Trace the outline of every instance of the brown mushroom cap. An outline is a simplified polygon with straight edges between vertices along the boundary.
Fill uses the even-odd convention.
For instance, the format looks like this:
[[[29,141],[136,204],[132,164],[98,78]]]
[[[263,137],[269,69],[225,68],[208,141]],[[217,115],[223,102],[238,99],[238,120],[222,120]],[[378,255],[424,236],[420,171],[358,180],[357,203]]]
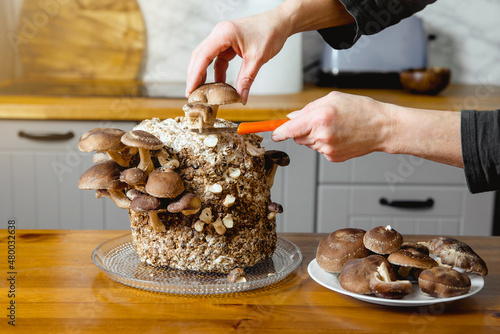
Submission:
[[[241,96],[237,92],[235,88],[228,84],[221,82],[217,82],[215,83],[210,83],[204,84],[200,86],[195,90],[191,93],[188,99],[188,103],[193,103],[197,102],[206,103],[213,105],[222,105],[234,103],[238,103],[242,102]]]
[[[407,276],[412,268],[423,269],[429,269],[433,267],[438,266],[437,262],[429,256],[416,250],[412,248],[408,248],[406,249],[400,249],[392,253],[388,257],[388,261],[392,264],[400,267],[397,273],[402,277]]]
[[[357,259],[351,259],[346,262],[343,267],[338,278],[341,287],[348,291],[360,294],[372,294],[373,292],[370,282],[371,278],[377,273],[379,267],[384,263],[387,269],[386,275],[388,276],[387,281],[396,281],[396,276],[390,264],[387,259],[380,255],[370,255],[366,257]]]
[[[246,275],[243,269],[241,268],[236,268],[231,271],[230,272],[227,277],[227,282],[230,283],[239,283],[246,282]]]
[[[431,253],[439,257],[441,262],[441,263],[460,268],[468,272],[476,273],[482,276],[486,276],[488,273],[487,265],[481,257],[473,251],[471,247],[465,243],[454,238],[448,237],[436,237],[425,243]]]
[[[79,180],[79,189],[110,189],[121,190],[125,188],[126,184],[119,180],[120,174],[123,169],[119,164],[112,160],[104,162],[94,165],[82,174]]]
[[[403,238],[400,233],[393,229],[389,226],[380,226],[373,228],[366,232],[364,236],[364,243],[365,247],[375,253],[380,254],[389,254],[399,249],[403,242]]]
[[[349,228],[345,228],[333,232],[321,240],[318,246],[316,256],[316,260],[320,268],[328,272],[336,273],[340,272],[343,266],[349,259],[366,257],[370,254],[363,244],[363,236],[367,232],[361,229]]]
[[[435,297],[451,297],[465,294],[470,290],[471,284],[470,278],[466,275],[450,268],[444,267],[432,267],[434,268],[423,270],[418,279],[419,286],[422,293]]]
[[[150,212],[160,210],[161,206],[161,202],[158,198],[144,194],[140,194],[136,196],[135,196],[133,200],[131,201],[130,208],[134,211],[140,213]]]
[[[403,242],[403,243],[400,248],[401,249],[412,249],[424,254],[429,255],[429,249],[424,245],[419,243],[413,242]]]
[[[124,134],[121,138],[121,142],[127,146],[148,149],[152,150],[159,149],[163,147],[163,143],[155,136],[146,131],[140,130],[133,130]]]
[[[265,160],[265,166],[266,170],[272,169],[273,165],[276,165],[284,167],[289,165],[290,163],[290,158],[288,154],[284,152],[277,150],[269,150],[265,152],[264,156]]]
[[[282,213],[283,212],[283,208],[281,204],[275,202],[271,202],[268,206],[268,210],[272,212],[278,213]]]
[[[200,210],[202,202],[197,196],[192,193],[186,193],[178,200],[169,204],[167,210],[172,213],[177,213],[181,212],[185,215],[194,214]]]
[[[385,261],[377,268],[377,272],[370,278],[370,288],[372,289],[372,293],[379,297],[383,298],[394,299],[399,299],[411,293],[412,289],[412,283],[407,280],[399,280],[395,281],[390,278],[390,270],[387,266]]]
[[[126,132],[120,129],[110,128],[96,128],[87,132],[81,136],[79,140],[78,147],[81,151],[85,152],[100,151],[110,151],[108,150],[118,151],[123,150],[126,146],[121,142],[121,138]]]
[[[142,185],[146,184],[147,175],[143,170],[136,167],[132,168],[130,168],[125,170],[121,172],[120,177],[120,181],[121,181],[133,186]]]
[[[153,196],[161,198],[174,198],[180,195],[184,190],[184,185],[181,177],[172,170],[167,168],[167,171],[163,171],[157,170],[153,171],[149,176],[145,188],[147,193]]]

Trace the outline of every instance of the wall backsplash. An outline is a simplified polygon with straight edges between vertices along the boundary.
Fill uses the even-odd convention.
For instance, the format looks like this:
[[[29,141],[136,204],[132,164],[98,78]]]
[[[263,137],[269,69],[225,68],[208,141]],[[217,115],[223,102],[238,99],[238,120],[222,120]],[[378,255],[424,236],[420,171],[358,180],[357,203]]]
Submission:
[[[452,68],[452,82],[472,84],[500,84],[500,28],[497,15],[500,11],[500,0],[439,0],[416,15],[423,19],[427,34],[436,36],[436,39],[429,42],[428,53],[428,66],[442,66]],[[219,0],[215,1],[193,0],[175,1],[153,0],[138,0],[146,20],[148,44],[140,76],[150,82],[184,82],[191,51],[206,37],[217,22],[238,15],[241,6],[247,5],[250,1],[238,0]],[[16,70],[15,53],[5,36],[17,30],[17,24],[15,18],[23,0],[3,0],[0,9],[0,48],[1,80],[9,76],[19,75],[20,71]],[[321,54],[322,38],[315,32],[302,33],[302,64],[309,70],[304,73],[304,82],[315,82],[316,67],[310,65],[318,61]],[[229,76],[235,77],[237,69],[231,66]],[[256,0],[251,4],[263,1]]]

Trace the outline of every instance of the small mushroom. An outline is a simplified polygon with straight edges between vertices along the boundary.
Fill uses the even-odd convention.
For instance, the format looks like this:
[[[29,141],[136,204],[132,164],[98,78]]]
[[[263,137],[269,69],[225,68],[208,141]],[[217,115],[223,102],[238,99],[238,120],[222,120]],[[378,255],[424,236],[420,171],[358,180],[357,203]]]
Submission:
[[[191,215],[196,213],[200,210],[202,202],[198,197],[192,193],[185,193],[178,201],[172,202],[168,205],[167,210],[172,213],[178,213],[180,212],[185,215]]]
[[[270,212],[268,216],[268,219],[274,219],[277,213],[282,213],[283,211],[283,206],[277,203],[273,202],[268,205],[268,209]]]
[[[127,183],[128,185],[135,186],[144,186],[146,183],[147,175],[142,169],[135,167],[124,170],[124,171],[121,172],[120,177],[120,181]]]
[[[105,152],[122,167],[129,167],[129,161],[123,158],[119,152],[124,150],[127,147],[121,142],[121,138],[126,132],[120,129],[108,128],[95,128],[82,135],[79,140],[78,147],[81,151],[86,152],[98,151]]]
[[[241,96],[237,92],[235,88],[225,83],[221,82],[217,82],[215,83],[210,83],[204,84],[200,86],[195,90],[191,93],[188,99],[188,103],[204,103],[217,106],[222,105],[242,102]]]
[[[94,165],[82,174],[79,180],[79,189],[93,189],[91,190],[105,189],[108,191],[110,197],[118,207],[125,209],[129,208],[130,201],[125,195],[123,191],[126,185],[125,183],[120,181],[119,178],[122,168],[113,160],[111,160]],[[106,195],[101,191],[100,196]]]
[[[244,271],[242,268],[236,268],[232,270],[231,270],[228,275],[227,278],[227,282],[230,283],[242,283],[247,281],[245,272]]]
[[[182,108],[185,113],[185,117],[187,118],[188,128],[193,129],[201,129],[204,127],[212,127],[214,124],[216,118],[217,110],[214,111],[211,106],[206,105],[198,103],[194,104],[192,103],[188,103]]]
[[[223,205],[226,207],[230,207],[235,203],[236,197],[230,194],[227,194],[223,202]]]
[[[473,250],[470,246],[463,242],[454,238],[448,237],[436,237],[422,244],[426,245],[431,253],[439,257],[442,264],[457,267],[469,272],[475,273],[485,277],[488,273],[488,269],[486,264],[482,258],[477,254]]]
[[[365,234],[364,239],[364,243],[365,247],[375,253],[380,254],[389,254],[399,249],[403,242],[403,238],[400,233],[395,230],[389,225],[385,226],[381,226],[375,227],[371,229]]]
[[[161,209],[161,201],[157,198],[150,196],[146,194],[143,194],[136,197],[131,201],[130,208],[134,211],[138,213],[147,213],[149,217],[149,224],[155,231],[160,232],[166,232],[165,226],[160,220],[157,212]]]
[[[150,150],[154,150],[159,149],[163,147],[163,143],[155,136],[145,131],[141,130],[132,130],[132,131],[125,133],[121,138],[122,143],[126,145],[131,147],[135,147],[139,149],[140,161],[139,165],[137,167],[143,170],[147,174],[151,173],[151,171],[155,168],[151,159]]]
[[[450,268],[444,267],[432,267],[434,268],[423,270],[418,279],[418,284],[422,293],[435,297],[441,297],[446,298],[465,294],[470,290],[471,286],[470,278],[466,275]]]
[[[383,298],[392,299],[399,299],[411,293],[412,289],[412,283],[408,280],[392,280],[391,277],[390,272],[393,269],[389,269],[386,262],[382,262],[375,273],[370,279],[370,288],[372,289],[372,293],[379,297]]]
[[[363,237],[366,232],[365,230],[352,228],[345,228],[332,232],[321,240],[318,246],[316,254],[316,259],[319,267],[325,271],[333,273],[339,273],[344,265],[349,259],[358,258],[362,258],[368,256],[369,252],[363,244]]]
[[[127,198],[129,198],[131,200],[135,199],[135,197],[145,194],[137,189],[133,188],[131,189],[129,189],[126,193]]]
[[[429,256],[423,253],[419,252],[411,248],[406,249],[400,249],[390,254],[387,259],[391,264],[399,267],[397,272],[400,277],[406,277],[410,272],[411,268],[424,269],[429,269],[433,267],[438,266],[437,262]]]
[[[165,171],[156,170],[149,174],[145,189],[147,193],[153,196],[161,198],[174,198],[180,195],[184,190],[184,185],[181,177],[171,169],[168,169]]]
[[[265,152],[264,156],[265,158],[266,180],[267,184],[272,187],[274,183],[274,179],[278,166],[288,166],[290,162],[289,155],[284,152],[276,150],[270,150]]]

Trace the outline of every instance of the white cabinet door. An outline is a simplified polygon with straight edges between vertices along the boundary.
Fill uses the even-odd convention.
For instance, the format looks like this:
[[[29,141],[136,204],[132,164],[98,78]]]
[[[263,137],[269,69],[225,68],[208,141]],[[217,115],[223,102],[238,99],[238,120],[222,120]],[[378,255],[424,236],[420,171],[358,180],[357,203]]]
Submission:
[[[92,165],[92,153],[83,153],[78,150],[78,139],[82,134],[95,127],[116,127],[126,131],[131,130],[136,123],[128,122],[46,121],[21,121],[1,120],[0,125],[0,180],[3,190],[0,194],[0,211],[3,221],[15,218],[18,228],[63,229],[129,229],[127,211],[116,207],[108,198],[96,199],[93,191],[78,189],[79,176]]]

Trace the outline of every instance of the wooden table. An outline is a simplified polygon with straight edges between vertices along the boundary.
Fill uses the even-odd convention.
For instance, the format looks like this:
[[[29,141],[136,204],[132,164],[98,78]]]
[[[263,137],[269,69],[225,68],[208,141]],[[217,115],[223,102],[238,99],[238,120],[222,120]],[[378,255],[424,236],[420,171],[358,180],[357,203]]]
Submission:
[[[304,260],[299,268],[282,281],[271,286],[243,293],[207,296],[195,296],[160,294],[129,287],[109,279],[91,261],[91,253],[100,243],[129,232],[118,231],[15,230],[15,259],[13,271],[7,267],[8,229],[0,230],[0,243],[3,254],[1,264],[2,278],[0,298],[1,314],[0,332],[31,333],[120,333],[222,333],[239,331],[245,333],[328,333],[333,332],[352,333],[357,332],[384,333],[500,333],[500,237],[458,237],[473,247],[487,262],[489,269],[484,288],[476,295],[458,301],[419,307],[397,308],[366,303],[324,288],[311,279],[307,272],[307,266],[315,256],[316,247],[324,234],[281,234],[301,248]],[[9,303],[15,301],[15,328],[8,325]],[[15,277],[15,288],[4,283],[11,275]],[[405,240],[423,240],[422,236],[406,236]],[[8,289],[15,289],[15,298],[8,297]]]

